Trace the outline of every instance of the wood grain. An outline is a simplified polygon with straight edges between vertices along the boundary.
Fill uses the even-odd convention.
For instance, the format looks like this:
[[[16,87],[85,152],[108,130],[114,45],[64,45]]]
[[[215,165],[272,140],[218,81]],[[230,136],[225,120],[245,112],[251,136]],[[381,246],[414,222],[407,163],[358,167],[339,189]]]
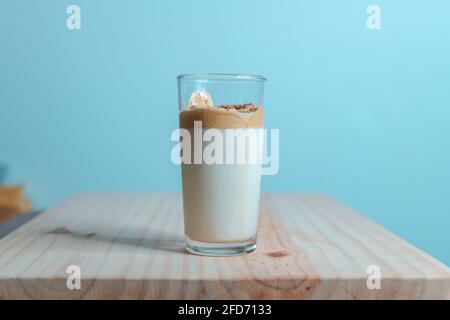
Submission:
[[[69,199],[44,213],[0,240],[0,298],[13,299],[247,299],[450,299],[450,272],[448,267],[347,207],[326,196],[288,193],[262,195],[261,214],[257,251],[245,256],[220,258],[196,256],[186,253],[183,247],[183,226],[181,196],[177,194],[152,194],[82,194]],[[68,265],[78,265],[81,269],[81,290],[69,290],[66,286]],[[367,267],[376,264],[381,270],[381,289],[367,289]]]

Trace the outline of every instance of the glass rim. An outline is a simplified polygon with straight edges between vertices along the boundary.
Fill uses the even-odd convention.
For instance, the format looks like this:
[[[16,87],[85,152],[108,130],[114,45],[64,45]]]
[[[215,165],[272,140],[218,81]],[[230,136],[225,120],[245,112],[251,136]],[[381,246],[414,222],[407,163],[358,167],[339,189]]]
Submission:
[[[182,74],[177,76],[177,80],[181,80],[185,79],[190,80],[209,80],[216,81],[227,80],[260,81],[266,81],[267,79],[263,76],[255,74],[249,74],[227,73],[192,73],[190,74]]]

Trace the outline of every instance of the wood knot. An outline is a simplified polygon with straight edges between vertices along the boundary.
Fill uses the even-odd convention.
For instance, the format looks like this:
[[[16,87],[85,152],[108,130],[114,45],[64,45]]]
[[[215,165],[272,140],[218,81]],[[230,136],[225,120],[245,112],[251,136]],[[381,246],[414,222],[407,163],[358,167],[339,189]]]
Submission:
[[[72,232],[72,231],[65,227],[58,227],[48,233],[55,234],[71,234]]]
[[[48,232],[48,234],[66,234],[71,235],[77,237],[93,238],[97,236],[97,233],[92,232],[90,233],[85,234],[81,234],[74,232],[69,229],[65,227],[58,227]]]
[[[287,256],[291,254],[292,253],[286,250],[277,250],[279,251],[274,251],[266,253],[266,255],[272,257],[277,258]]]

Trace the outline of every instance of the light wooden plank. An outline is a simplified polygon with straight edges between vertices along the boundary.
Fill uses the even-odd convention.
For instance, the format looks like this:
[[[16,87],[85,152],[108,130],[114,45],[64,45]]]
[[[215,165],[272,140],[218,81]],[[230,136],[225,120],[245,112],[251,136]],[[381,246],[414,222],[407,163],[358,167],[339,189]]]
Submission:
[[[186,253],[183,248],[183,223],[181,198],[179,194],[161,193],[143,194],[82,194],[69,199],[44,213],[0,240],[0,298],[17,299],[93,299],[104,298],[127,299],[307,299],[450,299],[450,272],[447,266],[351,209],[324,195],[307,195],[294,193],[264,194],[261,203],[261,215],[257,250],[245,256],[220,258],[196,256]],[[66,270],[69,265],[78,265],[81,269],[81,290],[68,290],[66,286]],[[369,265],[378,265],[381,271],[381,289],[368,289],[366,283],[368,275],[366,271]]]

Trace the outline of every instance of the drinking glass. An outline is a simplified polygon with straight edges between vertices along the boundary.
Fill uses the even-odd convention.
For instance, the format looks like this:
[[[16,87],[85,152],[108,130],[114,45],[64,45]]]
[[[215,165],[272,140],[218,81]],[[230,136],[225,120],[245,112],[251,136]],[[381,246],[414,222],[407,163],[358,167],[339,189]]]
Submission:
[[[188,74],[178,76],[179,113],[180,125],[181,164],[185,237],[185,247],[191,253],[204,255],[219,256],[241,255],[256,250],[257,229],[259,217],[262,147],[264,143],[263,124],[264,109],[263,104],[264,87],[266,79],[260,75],[237,74]]]

